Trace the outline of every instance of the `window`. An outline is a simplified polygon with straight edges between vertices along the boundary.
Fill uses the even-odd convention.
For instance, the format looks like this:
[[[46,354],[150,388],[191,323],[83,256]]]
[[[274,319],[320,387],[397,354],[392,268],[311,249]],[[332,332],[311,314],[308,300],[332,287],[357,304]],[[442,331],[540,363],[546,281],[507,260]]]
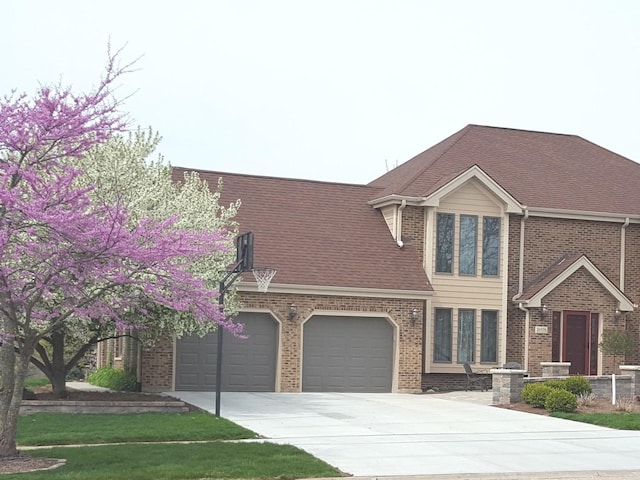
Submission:
[[[496,217],[483,217],[483,241],[482,264],[482,275],[497,276],[499,268],[500,233],[500,218]]]
[[[483,310],[481,318],[481,345],[480,362],[494,363],[497,362],[497,324],[498,312],[491,310]]]
[[[436,309],[434,326],[435,330],[434,335],[434,362],[440,362],[442,363],[451,362],[452,356],[452,309]]]
[[[449,214],[439,213],[437,216],[437,235],[436,258],[436,273],[453,273],[452,265],[453,261],[453,252],[455,216],[454,214]]]
[[[460,363],[468,362],[473,363],[475,357],[474,353],[475,349],[475,310],[463,309],[458,310],[458,340],[457,361]]]
[[[459,256],[459,274],[464,275],[476,275],[477,245],[477,232],[478,216],[460,215],[460,233]]]

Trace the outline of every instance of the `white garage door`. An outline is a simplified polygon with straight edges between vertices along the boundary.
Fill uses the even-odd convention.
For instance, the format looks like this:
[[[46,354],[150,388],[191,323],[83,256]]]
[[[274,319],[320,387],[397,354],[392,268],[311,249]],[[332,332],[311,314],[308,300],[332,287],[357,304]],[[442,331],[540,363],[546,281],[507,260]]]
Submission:
[[[304,324],[303,335],[303,361],[302,390],[312,392],[390,392],[392,388],[393,362],[393,326],[383,318],[348,317],[340,316],[314,316]]]
[[[236,320],[245,324],[244,334],[249,337],[241,340],[225,331],[223,340],[222,373],[222,391],[275,391],[275,386],[278,337],[278,325],[269,314],[259,313],[240,313]],[[176,342],[176,390],[207,391],[215,391],[216,381],[217,333],[213,333],[201,338],[196,336],[184,337]]]

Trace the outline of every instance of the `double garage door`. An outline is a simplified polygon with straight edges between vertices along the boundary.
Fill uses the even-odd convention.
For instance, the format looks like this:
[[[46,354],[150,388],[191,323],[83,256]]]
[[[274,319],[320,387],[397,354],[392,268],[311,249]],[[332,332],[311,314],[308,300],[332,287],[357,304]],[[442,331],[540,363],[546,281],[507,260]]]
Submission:
[[[314,316],[303,325],[302,380],[302,390],[312,392],[390,392],[392,387],[393,367],[393,328],[384,318],[375,318],[332,316]],[[222,391],[274,391],[277,365],[278,325],[270,315],[257,313],[241,313],[237,320],[245,325],[246,339],[239,339],[225,333],[223,349]],[[176,351],[176,390],[215,391],[217,334],[213,333],[202,338],[189,337],[178,340]]]

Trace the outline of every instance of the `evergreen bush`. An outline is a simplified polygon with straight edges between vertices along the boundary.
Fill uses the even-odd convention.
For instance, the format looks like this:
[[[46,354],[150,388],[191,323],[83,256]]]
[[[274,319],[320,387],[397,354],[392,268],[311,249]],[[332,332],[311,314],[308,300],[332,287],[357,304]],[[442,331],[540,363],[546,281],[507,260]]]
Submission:
[[[117,391],[137,391],[137,381],[135,375],[112,367],[105,367],[97,370],[88,376],[87,381],[93,385]]]
[[[543,383],[529,383],[524,386],[522,393],[522,398],[524,402],[538,408],[544,407],[547,397],[554,389],[547,385]]]
[[[580,376],[571,376],[564,380],[566,390],[567,390],[577,396],[587,395],[593,392],[590,384],[588,380],[584,377]]]
[[[552,389],[545,400],[544,407],[551,412],[565,412],[569,413],[574,412],[577,408],[577,396],[567,390],[557,389]]]

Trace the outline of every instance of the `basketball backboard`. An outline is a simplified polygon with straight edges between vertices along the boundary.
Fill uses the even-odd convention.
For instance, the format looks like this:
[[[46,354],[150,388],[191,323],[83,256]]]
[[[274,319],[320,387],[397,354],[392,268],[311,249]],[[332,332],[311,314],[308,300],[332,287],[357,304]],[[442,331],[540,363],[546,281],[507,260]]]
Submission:
[[[236,244],[237,250],[236,263],[240,266],[242,271],[248,271],[253,269],[253,233],[252,231],[242,234],[237,237]]]

